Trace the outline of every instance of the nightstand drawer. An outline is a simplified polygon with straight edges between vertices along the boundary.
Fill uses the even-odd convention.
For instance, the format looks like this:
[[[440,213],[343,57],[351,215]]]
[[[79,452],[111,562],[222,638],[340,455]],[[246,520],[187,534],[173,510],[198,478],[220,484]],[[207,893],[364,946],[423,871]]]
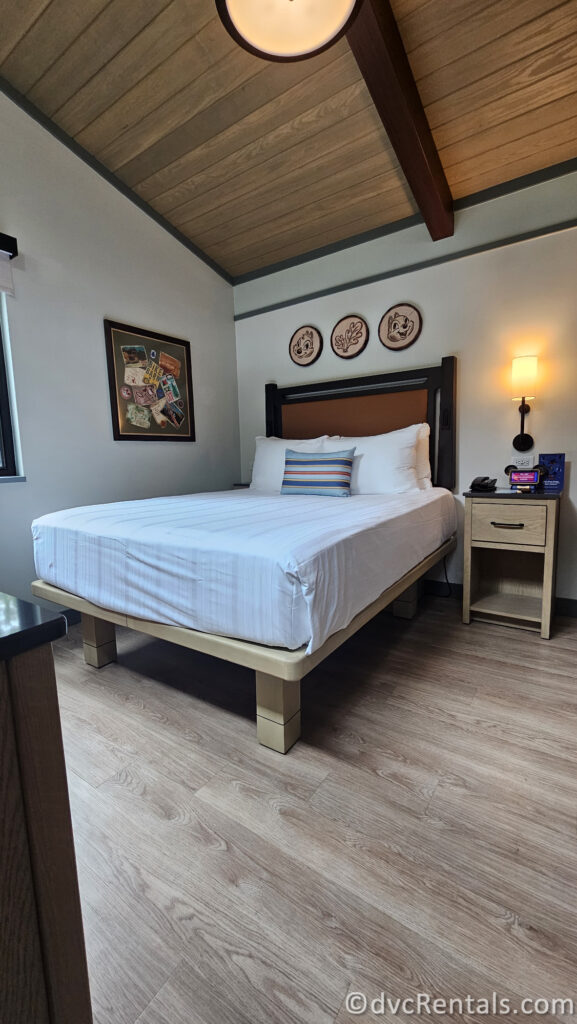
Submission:
[[[472,541],[492,542],[512,544],[545,546],[546,541],[547,511],[545,505],[523,505],[523,502],[500,502],[493,500],[485,503],[475,501],[472,508]]]

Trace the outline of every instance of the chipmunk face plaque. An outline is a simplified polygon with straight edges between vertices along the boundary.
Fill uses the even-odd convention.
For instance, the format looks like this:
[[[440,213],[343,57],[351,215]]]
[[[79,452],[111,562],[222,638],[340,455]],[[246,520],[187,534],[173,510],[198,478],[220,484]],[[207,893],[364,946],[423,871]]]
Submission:
[[[320,357],[323,347],[323,339],[318,329],[310,325],[304,325],[296,330],[292,336],[289,343],[289,354],[291,358],[297,365],[306,366],[313,364]]]
[[[420,335],[422,327],[422,317],[418,309],[410,303],[398,303],[388,309],[380,321],[378,333],[382,344],[389,349],[404,349],[414,343]]]

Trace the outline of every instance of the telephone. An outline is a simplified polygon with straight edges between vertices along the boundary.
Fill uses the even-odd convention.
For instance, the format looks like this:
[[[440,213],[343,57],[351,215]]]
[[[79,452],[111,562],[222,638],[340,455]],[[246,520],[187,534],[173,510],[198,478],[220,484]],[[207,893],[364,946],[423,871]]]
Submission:
[[[473,479],[473,480],[470,486],[470,491],[492,492],[496,491],[496,478],[490,478],[487,476],[480,476]]]

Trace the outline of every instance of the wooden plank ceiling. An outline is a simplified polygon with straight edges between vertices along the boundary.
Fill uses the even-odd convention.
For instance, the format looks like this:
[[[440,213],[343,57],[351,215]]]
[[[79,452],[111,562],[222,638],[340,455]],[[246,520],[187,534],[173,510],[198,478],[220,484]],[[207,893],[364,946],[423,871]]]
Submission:
[[[234,277],[250,272],[410,216],[416,207],[346,39],[316,58],[293,64],[268,63],[238,48],[222,27],[209,0],[0,0],[0,76]],[[459,198],[577,156],[577,0],[392,0],[392,6],[453,196]]]

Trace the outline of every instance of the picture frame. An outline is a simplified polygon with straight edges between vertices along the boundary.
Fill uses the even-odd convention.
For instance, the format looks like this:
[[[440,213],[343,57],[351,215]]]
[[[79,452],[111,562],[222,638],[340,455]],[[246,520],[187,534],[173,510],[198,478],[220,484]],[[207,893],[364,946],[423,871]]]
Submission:
[[[296,364],[303,367],[310,366],[319,359],[323,349],[323,339],[319,329],[309,324],[305,324],[297,329],[293,334],[289,343],[289,354],[292,361]]]
[[[423,322],[422,315],[416,306],[411,303],[401,302],[389,308],[384,314],[379,324],[378,332],[381,343],[390,350],[402,350],[412,345],[420,336]]]
[[[190,349],[188,341],[110,320],[104,319],[104,326],[113,432],[114,440],[149,441],[195,441],[195,430]]]
[[[341,318],[334,327],[331,334],[331,347],[333,351],[339,358],[346,359],[355,358],[363,352],[368,343],[370,331],[366,320],[358,314],[353,313]]]

